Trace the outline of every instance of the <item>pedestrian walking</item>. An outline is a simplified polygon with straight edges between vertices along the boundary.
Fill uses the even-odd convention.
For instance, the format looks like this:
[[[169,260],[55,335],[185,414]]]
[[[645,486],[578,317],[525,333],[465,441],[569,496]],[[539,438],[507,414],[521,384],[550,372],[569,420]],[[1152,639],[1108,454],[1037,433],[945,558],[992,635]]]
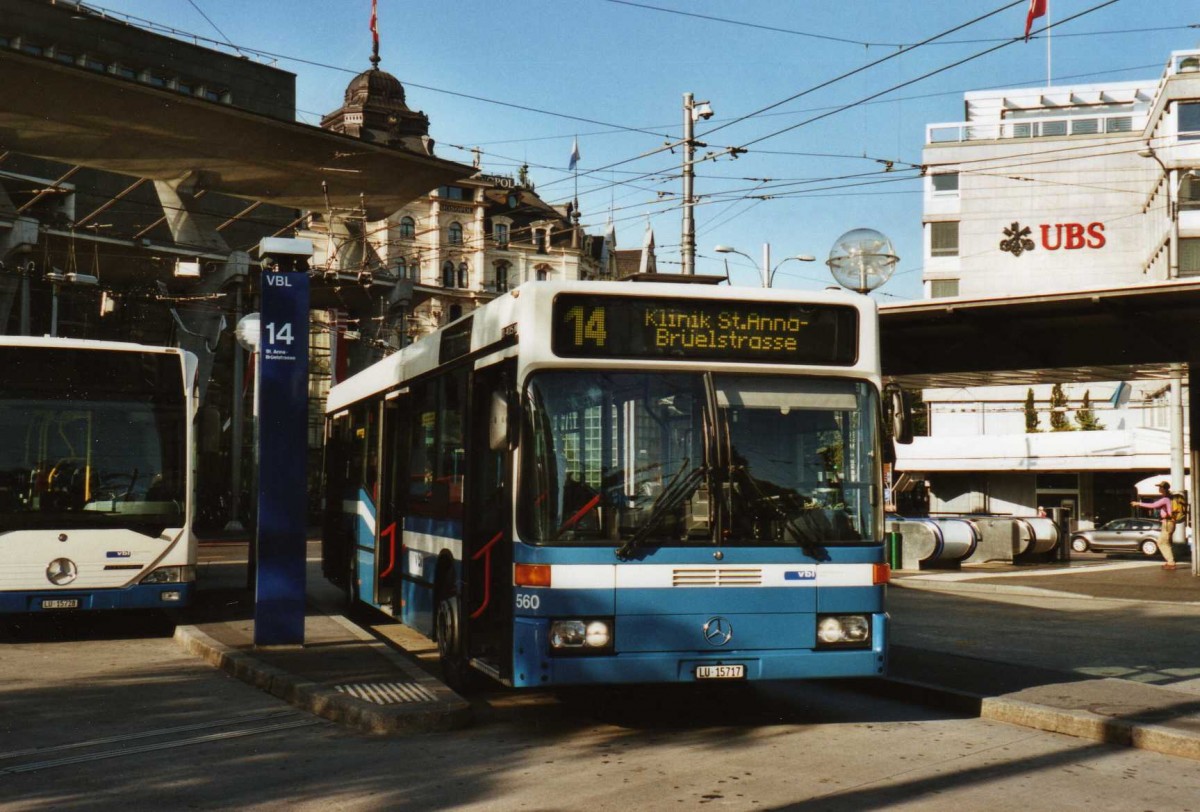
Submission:
[[[1165,570],[1175,570],[1176,566],[1172,545],[1172,539],[1176,525],[1172,510],[1172,501],[1170,493],[1170,482],[1162,481],[1157,486],[1160,494],[1160,498],[1152,502],[1131,501],[1131,506],[1157,510],[1161,525],[1158,541],[1158,546],[1163,556],[1165,563],[1161,566]]]

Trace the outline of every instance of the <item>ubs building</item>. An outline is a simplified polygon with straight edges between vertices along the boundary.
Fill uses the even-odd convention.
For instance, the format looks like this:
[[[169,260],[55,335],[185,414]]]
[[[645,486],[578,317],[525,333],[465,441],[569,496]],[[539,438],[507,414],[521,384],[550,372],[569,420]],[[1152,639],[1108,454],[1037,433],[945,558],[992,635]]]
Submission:
[[[924,288],[926,299],[993,300],[1010,296],[1113,289],[1200,277],[1200,51],[1172,52],[1161,74],[1142,81],[973,92],[964,95],[966,121],[928,124],[924,152]],[[931,513],[985,513],[1033,516],[1042,508],[1065,507],[1084,525],[1127,515],[1139,482],[1159,473],[1183,470],[1183,408],[1188,396],[1179,370],[1154,373],[1131,368],[1112,381],[1046,383],[1044,376],[1007,375],[1003,386],[925,389],[928,434],[898,449],[901,488],[925,489]],[[1146,340],[1153,340],[1154,324],[1146,324]]]

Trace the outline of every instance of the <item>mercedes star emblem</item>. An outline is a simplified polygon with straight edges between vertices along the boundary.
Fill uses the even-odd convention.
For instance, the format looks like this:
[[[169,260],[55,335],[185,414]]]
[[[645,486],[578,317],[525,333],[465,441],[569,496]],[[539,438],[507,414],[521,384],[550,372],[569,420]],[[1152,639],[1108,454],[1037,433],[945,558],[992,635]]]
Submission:
[[[726,618],[718,616],[712,618],[706,622],[703,628],[703,634],[706,641],[713,646],[722,646],[729,642],[732,637],[732,625]]]
[[[65,585],[74,581],[78,574],[77,566],[74,562],[66,558],[59,558],[52,561],[48,566],[46,571],[46,575],[49,581],[56,585]]]

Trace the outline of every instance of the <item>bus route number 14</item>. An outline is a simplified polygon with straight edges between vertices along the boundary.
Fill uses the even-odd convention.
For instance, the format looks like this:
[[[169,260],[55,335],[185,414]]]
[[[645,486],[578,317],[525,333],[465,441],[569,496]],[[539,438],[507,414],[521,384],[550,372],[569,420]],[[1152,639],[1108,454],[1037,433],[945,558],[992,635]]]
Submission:
[[[574,326],[573,342],[575,347],[583,347],[586,341],[592,341],[596,347],[604,347],[606,338],[605,307],[599,307],[585,308],[581,306],[571,307],[565,314],[564,320],[572,322]]]
[[[267,340],[269,344],[283,343],[290,346],[294,341],[291,322],[285,322],[277,328],[275,322],[268,322],[263,326],[267,334]]]

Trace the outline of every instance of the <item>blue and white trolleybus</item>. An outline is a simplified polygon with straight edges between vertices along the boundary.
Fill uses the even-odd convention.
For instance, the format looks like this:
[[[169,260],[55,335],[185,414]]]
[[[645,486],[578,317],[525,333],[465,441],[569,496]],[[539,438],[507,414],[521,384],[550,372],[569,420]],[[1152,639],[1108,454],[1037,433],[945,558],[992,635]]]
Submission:
[[[351,598],[384,610],[436,640],[446,678],[459,687],[476,671],[515,687],[869,676],[885,673],[887,634],[883,525],[881,380],[875,304],[864,295],[637,282],[536,282],[519,287],[332,388],[327,404],[323,563],[326,576],[348,588]]]

